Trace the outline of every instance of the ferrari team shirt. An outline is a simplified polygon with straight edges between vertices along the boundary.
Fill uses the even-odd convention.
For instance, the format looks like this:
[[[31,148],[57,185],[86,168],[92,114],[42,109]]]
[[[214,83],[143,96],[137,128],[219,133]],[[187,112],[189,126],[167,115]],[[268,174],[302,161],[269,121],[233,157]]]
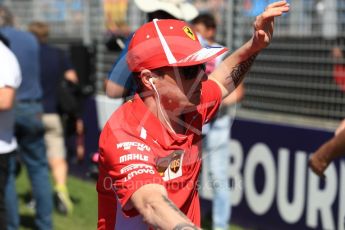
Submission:
[[[221,90],[215,82],[209,80],[202,83],[201,104],[184,115],[183,119],[177,118],[186,129],[185,135],[175,134],[166,129],[156,116],[151,113],[137,94],[133,100],[127,102],[114,112],[106,124],[101,134],[99,142],[100,151],[99,168],[99,177],[97,185],[98,197],[98,229],[112,230],[117,229],[149,229],[149,226],[142,221],[142,217],[128,201],[133,193],[145,184],[161,184],[165,186],[170,200],[196,225],[200,227],[200,208],[197,187],[198,178],[201,167],[201,127],[216,114],[221,102]]]

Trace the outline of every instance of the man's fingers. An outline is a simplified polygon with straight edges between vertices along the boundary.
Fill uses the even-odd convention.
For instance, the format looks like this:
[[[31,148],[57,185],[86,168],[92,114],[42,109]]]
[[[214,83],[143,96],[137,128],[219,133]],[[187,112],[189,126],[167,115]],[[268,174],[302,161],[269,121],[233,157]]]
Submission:
[[[324,170],[321,169],[320,165],[318,166],[315,162],[314,164],[313,156],[312,156],[308,163],[309,163],[309,166],[315,174],[316,174],[322,179],[326,179],[326,177],[324,173]]]
[[[271,9],[273,10],[266,11],[262,13],[262,18],[265,19],[273,17],[280,16],[282,15],[284,11],[277,9]]]
[[[325,176],[323,172],[317,168],[311,165],[311,167],[312,171],[320,177],[323,178],[325,178]]]
[[[280,16],[284,13],[288,11],[289,9],[289,7],[278,7],[280,8],[275,8],[268,10],[264,11],[261,15],[261,18],[264,20],[268,19],[268,18]]]
[[[288,4],[286,0],[282,1],[278,1],[270,4],[266,7],[266,11],[267,10],[271,8],[279,7],[284,6],[289,6],[289,2]]]
[[[257,18],[255,22],[255,27],[257,30],[261,29],[265,29],[263,28],[265,24],[268,20],[272,20],[273,21],[275,16],[276,17],[281,16],[284,12],[288,12],[279,8],[275,8],[277,9],[271,9],[264,12],[260,15]]]
[[[290,8],[288,5],[283,6],[270,8],[267,8],[261,15],[263,19],[266,19],[272,17],[280,16],[284,13],[288,12]]]

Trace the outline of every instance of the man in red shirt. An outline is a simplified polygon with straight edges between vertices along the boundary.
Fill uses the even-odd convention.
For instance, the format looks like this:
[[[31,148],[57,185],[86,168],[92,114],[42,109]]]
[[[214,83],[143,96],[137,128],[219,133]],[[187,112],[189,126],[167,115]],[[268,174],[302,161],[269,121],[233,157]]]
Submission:
[[[223,62],[208,78],[204,71],[204,63],[224,53],[227,49],[221,47],[203,48],[194,32],[185,22],[177,20],[155,20],[144,25],[136,31],[129,46],[127,62],[138,83],[138,94],[115,111],[106,124],[100,137],[99,178],[97,186],[99,206],[98,229],[175,229],[200,229],[200,211],[197,185],[201,164],[201,127],[215,115],[222,99],[230,93],[241,83],[244,75],[249,69],[259,51],[266,47],[272,39],[274,17],[290,10],[285,0],[269,5],[263,14],[259,15],[254,24],[254,34],[252,38]]]

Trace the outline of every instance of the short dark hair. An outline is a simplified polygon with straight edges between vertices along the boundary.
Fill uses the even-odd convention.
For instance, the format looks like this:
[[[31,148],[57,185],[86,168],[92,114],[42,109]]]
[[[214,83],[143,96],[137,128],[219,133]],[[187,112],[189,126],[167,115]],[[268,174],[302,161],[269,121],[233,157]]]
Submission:
[[[29,24],[28,29],[31,32],[36,36],[41,43],[46,43],[48,39],[49,33],[49,26],[47,23],[39,21],[34,21]]]
[[[204,25],[207,29],[216,29],[217,27],[216,21],[213,15],[209,13],[202,13],[194,19],[193,18],[192,23],[193,25],[197,24],[201,24],[200,23]]]
[[[140,72],[132,72],[131,76],[129,76],[133,79],[131,79],[135,85],[136,87],[136,91],[137,93],[141,93],[143,90],[143,84],[142,84],[140,76]]]

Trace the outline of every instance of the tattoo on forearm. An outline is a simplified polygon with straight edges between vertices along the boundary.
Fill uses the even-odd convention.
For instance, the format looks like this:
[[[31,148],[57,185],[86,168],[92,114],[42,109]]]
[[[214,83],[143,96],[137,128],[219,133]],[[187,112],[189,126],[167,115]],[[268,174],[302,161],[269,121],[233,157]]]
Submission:
[[[254,54],[246,60],[236,65],[233,69],[230,74],[227,78],[227,80],[230,80],[230,82],[234,82],[233,83],[236,88],[242,81],[245,75],[249,70],[253,63],[257,55],[258,54]]]
[[[187,219],[187,218],[183,212],[178,208],[177,208],[175,204],[170,201],[166,196],[163,196],[163,200],[174,210],[180,214],[180,216],[186,219]]]
[[[163,200],[174,210],[182,217],[188,221],[190,221],[180,209],[170,200],[165,196],[163,196]],[[177,224],[173,229],[174,230],[198,230],[198,229],[195,225],[187,223],[179,223],[181,224]]]
[[[175,230],[196,230],[199,229],[195,226],[190,224],[182,223],[177,225],[172,229]]]

